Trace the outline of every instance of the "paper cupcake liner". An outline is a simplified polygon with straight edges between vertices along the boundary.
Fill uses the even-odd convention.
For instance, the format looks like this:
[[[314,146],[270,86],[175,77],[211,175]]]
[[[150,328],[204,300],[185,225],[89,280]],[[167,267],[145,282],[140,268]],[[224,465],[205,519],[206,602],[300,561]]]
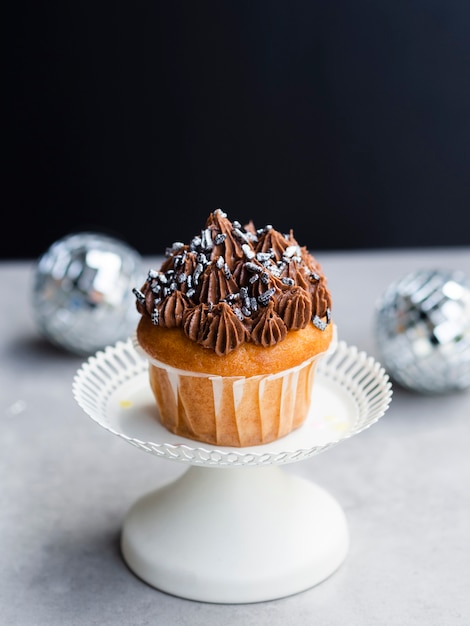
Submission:
[[[315,373],[319,359],[327,352],[321,353],[292,368],[273,374],[249,377],[237,376],[229,377],[188,371],[175,368],[152,358],[144,352],[149,362],[149,375],[150,383],[159,411],[162,424],[170,431],[181,436],[202,442],[223,446],[243,447],[268,443],[286,435],[303,424],[310,409]]]

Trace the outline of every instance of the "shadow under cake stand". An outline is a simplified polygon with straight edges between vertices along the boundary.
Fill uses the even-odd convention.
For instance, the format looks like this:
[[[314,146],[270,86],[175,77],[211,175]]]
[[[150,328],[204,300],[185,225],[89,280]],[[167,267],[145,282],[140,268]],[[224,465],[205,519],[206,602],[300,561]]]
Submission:
[[[157,589],[187,599],[217,603],[246,603],[270,600],[294,594],[318,584],[336,571],[347,555],[349,544],[347,520],[339,503],[323,488],[304,478],[283,470],[282,465],[307,459],[359,433],[377,421],[387,410],[392,397],[391,383],[383,368],[371,357],[340,341],[333,354],[328,354],[318,363],[311,411],[302,427],[275,442],[252,447],[236,448],[205,445],[170,433],[155,417],[156,406],[148,381],[148,361],[138,354],[130,340],[109,347],[88,359],[76,373],[73,383],[73,395],[80,407],[99,425],[142,450],[162,458],[186,464],[188,468],[180,477],[138,499],[128,512],[123,524],[121,539],[122,555],[129,568],[140,578]]]

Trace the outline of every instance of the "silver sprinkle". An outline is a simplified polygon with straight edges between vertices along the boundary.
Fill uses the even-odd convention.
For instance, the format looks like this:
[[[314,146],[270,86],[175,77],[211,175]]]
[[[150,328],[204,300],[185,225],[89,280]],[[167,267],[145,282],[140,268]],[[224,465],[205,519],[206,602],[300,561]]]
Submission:
[[[184,244],[183,242],[174,242],[171,247],[166,248],[165,253],[168,258],[170,256],[185,245]]]
[[[318,315],[315,315],[312,320],[313,324],[320,330],[324,331],[326,329],[327,325]]]
[[[275,293],[275,289],[274,288],[270,288],[265,292],[264,293],[259,295],[258,298],[259,303],[263,305],[264,306],[266,306],[271,298],[274,294]]]
[[[195,236],[191,241],[190,246],[190,248],[192,251],[196,251],[200,248],[201,244],[201,239],[199,236]]]
[[[240,226],[235,226],[235,222],[234,224],[234,228],[232,232],[236,236],[241,240],[245,242],[248,242],[249,240],[246,233],[244,233],[241,229],[240,231]]]
[[[225,240],[227,236],[226,234],[222,233],[218,233],[214,239],[215,244],[218,245],[222,244]]]
[[[250,261],[244,263],[244,267],[249,271],[254,273],[258,273],[260,269],[260,267],[256,264]]]
[[[133,288],[132,291],[136,297],[136,298],[141,304],[145,304],[145,295],[139,290],[135,288]]]
[[[292,278],[288,277],[283,277],[281,280],[282,283],[289,286],[293,286],[295,283],[295,282]]]
[[[256,255],[256,254],[249,245],[245,243],[245,244],[242,245],[242,249],[245,255],[249,260],[253,259]]]
[[[258,252],[256,255],[257,260],[263,264],[268,262],[272,257],[272,252]]]
[[[203,271],[203,265],[200,263],[199,262],[196,266],[196,267],[193,274],[193,281],[196,286],[198,283],[199,278]]]
[[[210,250],[213,246],[212,238],[210,229],[208,228],[207,228],[202,231],[201,235],[201,244],[202,248],[206,250]]]
[[[233,310],[236,315],[237,316],[239,320],[243,321],[244,319],[244,317],[240,308],[236,307],[234,307]]]
[[[298,246],[294,245],[287,247],[284,252],[284,256],[288,258],[290,258],[297,254],[297,257],[300,253],[300,250]]]

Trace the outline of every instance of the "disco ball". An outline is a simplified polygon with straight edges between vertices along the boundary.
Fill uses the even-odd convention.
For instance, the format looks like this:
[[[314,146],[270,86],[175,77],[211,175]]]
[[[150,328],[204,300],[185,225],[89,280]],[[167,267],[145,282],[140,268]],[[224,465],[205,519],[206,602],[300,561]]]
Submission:
[[[127,244],[113,237],[91,232],[82,232],[68,235],[52,244],[48,250],[39,258],[35,267],[32,294],[32,306],[33,316],[42,335],[54,345],[79,355],[89,355],[119,340],[126,340],[137,324],[137,313],[132,288],[140,283],[142,272],[142,260],[140,254]]]
[[[375,317],[375,338],[381,361],[391,378],[404,387],[424,394],[441,394],[470,387],[470,279],[459,270],[417,270],[390,284],[377,302]]]

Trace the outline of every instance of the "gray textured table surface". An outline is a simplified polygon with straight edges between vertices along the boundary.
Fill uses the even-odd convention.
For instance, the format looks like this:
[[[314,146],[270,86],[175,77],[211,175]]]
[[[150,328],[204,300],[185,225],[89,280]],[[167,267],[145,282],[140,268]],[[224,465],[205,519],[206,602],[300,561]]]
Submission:
[[[446,626],[470,624],[470,391],[432,398],[406,392],[395,385],[392,403],[384,417],[372,428],[316,457],[286,466],[284,470],[298,473],[328,489],[346,511],[352,543],[346,561],[330,579],[302,593],[268,602],[242,605],[225,605],[201,603],[167,595],[143,583],[128,570],[120,555],[119,538],[123,517],[139,495],[177,478],[187,467],[143,453],[97,426],[76,404],[71,393],[72,378],[84,359],[57,351],[39,338],[31,314],[30,290],[34,262],[0,264],[0,404],[1,414],[0,453],[0,624],[5,626],[48,625],[190,625],[297,626],[303,624],[377,626]],[[463,249],[316,254],[327,275],[334,300],[334,315],[340,338],[377,357],[372,327],[375,301],[390,282],[417,268],[456,268],[470,274],[470,248]],[[155,265],[155,259],[148,259],[148,267]]]

